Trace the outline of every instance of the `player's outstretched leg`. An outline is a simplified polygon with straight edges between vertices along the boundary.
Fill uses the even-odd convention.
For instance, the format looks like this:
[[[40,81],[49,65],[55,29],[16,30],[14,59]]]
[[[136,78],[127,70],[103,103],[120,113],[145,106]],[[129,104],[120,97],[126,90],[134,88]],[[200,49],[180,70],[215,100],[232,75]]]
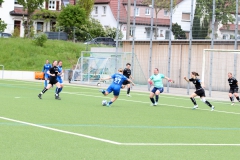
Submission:
[[[211,103],[206,100],[205,97],[201,97],[201,100],[211,108],[211,111],[214,111],[215,107],[212,105],[211,104]]]
[[[42,99],[42,95],[49,89],[45,88],[42,90],[43,91],[38,94],[39,99]]]
[[[197,109],[198,107],[198,106],[194,97],[190,97],[191,101],[193,102],[194,106],[192,109]]]

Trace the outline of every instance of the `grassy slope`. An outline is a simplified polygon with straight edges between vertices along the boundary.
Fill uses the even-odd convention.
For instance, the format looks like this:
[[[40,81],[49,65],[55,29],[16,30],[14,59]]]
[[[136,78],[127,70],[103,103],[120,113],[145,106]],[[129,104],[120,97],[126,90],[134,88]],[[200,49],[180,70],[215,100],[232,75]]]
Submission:
[[[71,42],[62,41],[54,40],[49,40],[46,42],[44,47],[35,46],[30,39],[15,38],[11,38],[7,39],[0,38],[0,64],[3,64],[6,70],[18,70],[35,71],[39,71],[42,69],[43,65],[48,58],[51,63],[54,60],[63,60],[63,69],[72,68],[72,65],[76,64],[77,60],[80,55],[81,51],[87,50],[85,44],[75,44]]]

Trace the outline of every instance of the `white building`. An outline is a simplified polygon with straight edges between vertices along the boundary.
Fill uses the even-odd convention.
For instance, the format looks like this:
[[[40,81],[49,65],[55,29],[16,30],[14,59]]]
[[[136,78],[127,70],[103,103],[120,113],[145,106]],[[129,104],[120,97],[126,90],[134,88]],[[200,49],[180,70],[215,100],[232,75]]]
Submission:
[[[94,8],[91,14],[92,17],[100,21],[101,24],[105,27],[113,27],[117,28],[117,18],[118,4],[118,0],[95,0]],[[146,5],[143,5],[141,0],[137,0],[136,14],[136,23],[135,34],[136,40],[149,40],[150,38],[150,26],[151,22],[150,7]],[[169,29],[170,23],[169,14],[168,14],[163,10],[161,10],[158,14],[157,20],[155,17],[155,12],[154,15],[154,27],[157,23],[157,32],[156,40],[160,40],[169,39]],[[126,38],[127,26],[127,0],[121,0],[120,7],[119,29],[121,30],[124,36],[123,35],[123,40],[127,39]],[[134,11],[134,0],[131,0],[131,15],[130,13],[131,25],[132,27],[133,25]],[[133,30],[131,26],[130,32],[130,39],[132,38]],[[155,31],[155,26],[154,29]]]
[[[1,4],[0,9],[0,17],[6,24],[7,22],[7,29],[3,32],[11,33],[11,35],[14,31],[14,29],[19,29],[20,33],[20,37],[24,37],[24,24],[26,20],[27,13],[28,12],[23,10],[23,6],[18,4],[18,0],[6,0]],[[43,9],[50,10],[54,12],[58,12],[61,11],[62,4],[63,5],[71,4],[75,6],[76,0],[49,0],[48,3],[46,2],[43,3],[42,6]],[[49,21],[39,20],[35,20],[33,23],[33,28],[35,33],[39,32],[52,31],[56,23],[56,19],[52,19]]]
[[[192,0],[180,0],[179,2],[174,9],[173,15],[172,18],[172,22],[175,23],[176,23],[181,26],[181,28],[186,34],[186,36],[188,39],[191,26],[191,2]],[[196,6],[196,0],[193,0],[193,17],[194,17],[195,10]]]

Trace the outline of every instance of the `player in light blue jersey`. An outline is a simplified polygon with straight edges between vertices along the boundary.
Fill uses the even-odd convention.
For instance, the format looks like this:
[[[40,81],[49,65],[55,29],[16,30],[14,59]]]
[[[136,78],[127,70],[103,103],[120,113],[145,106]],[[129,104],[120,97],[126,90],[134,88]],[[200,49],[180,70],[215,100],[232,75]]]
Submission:
[[[58,71],[59,73],[57,77],[57,80],[60,84],[61,88],[58,89],[58,87],[56,87],[56,93],[59,92],[60,93],[62,91],[63,87],[63,78],[62,80],[63,76],[62,61],[60,60],[59,59],[58,64],[57,68],[58,66]]]
[[[109,108],[111,104],[115,101],[116,101],[120,93],[121,88],[124,81],[127,80],[134,85],[134,83],[129,79],[123,75],[123,71],[124,70],[120,69],[119,68],[118,73],[113,74],[111,77],[99,79],[102,80],[106,80],[113,79],[113,81],[107,89],[108,90],[100,90],[103,94],[103,95],[107,96],[109,93],[113,92],[114,97],[107,103],[107,105]]]
[[[49,60],[46,60],[46,64],[44,64],[42,71],[43,73],[44,71],[44,79],[45,77],[44,87],[47,87],[47,81],[49,78],[49,74],[48,73],[49,69],[53,66],[49,63]]]
[[[166,79],[170,82],[174,82],[169,78],[167,77],[163,74],[159,74],[159,72],[158,68],[156,68],[154,69],[154,73],[148,80],[149,84],[154,86],[154,87],[150,93],[150,99],[152,103],[152,105],[156,106],[158,104],[159,94],[163,92],[164,90],[162,79]],[[155,94],[156,102],[153,97],[154,97]]]

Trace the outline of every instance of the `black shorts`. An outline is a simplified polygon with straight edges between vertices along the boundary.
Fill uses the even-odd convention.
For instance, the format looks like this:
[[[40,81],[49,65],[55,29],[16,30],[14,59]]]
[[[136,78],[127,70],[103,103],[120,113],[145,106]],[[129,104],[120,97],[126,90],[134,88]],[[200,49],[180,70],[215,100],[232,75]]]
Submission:
[[[49,80],[49,84],[53,85],[59,82],[57,81],[56,77],[50,77]]]
[[[229,93],[233,93],[231,94],[235,93],[238,93],[238,88],[230,88]]]
[[[204,89],[199,89],[194,92],[194,93],[201,97],[205,97],[205,93]]]
[[[131,83],[127,80],[125,80],[122,85],[126,85]]]

